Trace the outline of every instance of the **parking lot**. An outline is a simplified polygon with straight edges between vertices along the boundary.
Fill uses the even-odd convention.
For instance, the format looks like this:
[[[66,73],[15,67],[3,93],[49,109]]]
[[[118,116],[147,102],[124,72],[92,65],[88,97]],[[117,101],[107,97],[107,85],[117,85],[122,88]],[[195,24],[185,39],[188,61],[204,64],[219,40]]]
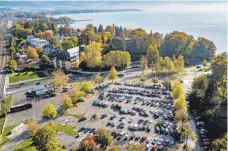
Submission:
[[[132,85],[125,83],[116,83],[113,85],[111,85],[107,88],[99,90],[93,99],[87,102],[82,104],[76,111],[86,112],[86,117],[78,120],[69,117],[69,121],[68,124],[77,124],[79,131],[79,135],[77,139],[82,139],[91,132],[95,132],[96,129],[103,128],[108,129],[114,137],[114,144],[120,146],[129,142],[140,142],[145,144],[148,151],[152,148],[159,148],[165,151],[169,145],[170,148],[175,143],[174,139],[176,128],[174,121],[174,112],[172,108],[172,100],[170,95],[170,91],[165,89],[160,85],[154,86],[150,86],[146,87],[138,84]],[[92,117],[99,114],[98,118],[94,119]]]

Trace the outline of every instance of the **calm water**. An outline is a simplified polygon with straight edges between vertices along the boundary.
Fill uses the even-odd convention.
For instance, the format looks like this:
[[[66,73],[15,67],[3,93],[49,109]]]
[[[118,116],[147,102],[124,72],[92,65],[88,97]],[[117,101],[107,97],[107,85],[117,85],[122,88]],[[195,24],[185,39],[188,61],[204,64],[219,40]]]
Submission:
[[[227,51],[227,2],[159,2],[97,2],[99,1],[91,2],[69,2],[34,2],[13,2],[0,2],[0,6],[5,6],[10,8],[19,9],[88,9],[139,9],[143,11],[125,12],[116,12],[96,13],[74,14],[58,15],[61,16],[68,16],[75,20],[92,19],[92,21],[76,22],[71,25],[72,27],[79,28],[84,28],[88,24],[93,24],[97,26],[101,24],[105,26],[115,23],[114,24],[129,28],[138,28],[140,27],[145,29],[149,32],[151,29],[154,32],[160,32],[164,34],[171,32],[175,30],[179,31],[183,31],[194,36],[196,38],[200,36],[212,40],[215,44],[219,52]]]

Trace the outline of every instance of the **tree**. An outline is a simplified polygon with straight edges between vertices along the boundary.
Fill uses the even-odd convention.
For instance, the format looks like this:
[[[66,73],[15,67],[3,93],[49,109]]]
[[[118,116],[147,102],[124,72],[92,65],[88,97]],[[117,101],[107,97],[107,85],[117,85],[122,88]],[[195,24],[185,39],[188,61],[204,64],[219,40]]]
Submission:
[[[52,72],[51,82],[54,87],[57,87],[67,84],[69,80],[69,77],[62,72],[60,71],[54,71],[56,72]]]
[[[102,25],[100,24],[98,28],[98,32],[102,32],[100,33],[104,32],[104,29]]]
[[[96,143],[93,137],[94,136],[87,135],[81,142],[79,146],[80,149],[88,151],[93,150],[94,150],[95,146],[96,148]]]
[[[45,125],[37,130],[37,131],[32,139],[34,146],[40,151],[52,151],[50,150],[57,151],[62,151],[62,148],[61,150],[60,146],[57,141],[56,132],[51,125],[47,124]]]
[[[72,48],[77,46],[78,42],[78,40],[76,36],[73,36],[67,39],[63,40],[62,45],[65,50],[68,49]]]
[[[148,62],[152,67],[153,68],[154,67],[156,63],[158,63],[160,55],[159,57],[159,51],[157,47],[158,46],[153,45],[149,45],[149,47],[147,49],[146,54],[148,61]]]
[[[78,89],[79,90],[76,90],[72,96],[72,101],[74,105],[80,98],[85,97],[86,93],[85,92]]]
[[[50,103],[48,103],[44,108],[43,112],[42,113],[42,117],[46,119],[50,119],[48,120],[53,119],[57,116],[57,113],[56,109],[54,105]]]
[[[98,129],[97,131],[96,142],[100,143],[105,148],[110,145],[113,139],[113,138],[110,133],[110,132],[105,129]]]
[[[43,48],[39,47],[35,47],[37,53],[39,54],[43,53]]]
[[[11,46],[10,49],[10,55],[13,56],[16,52],[16,51],[15,47]]]
[[[86,46],[84,52],[86,57],[85,60],[87,67],[91,68],[95,68],[100,66],[101,64],[101,58],[102,60],[101,51],[101,44],[99,43],[93,43],[91,44]]]
[[[51,62],[50,61],[50,58],[45,54],[44,53],[41,57],[42,62],[47,63]]]
[[[103,44],[106,44],[108,40],[112,39],[111,38],[111,33],[109,32],[104,32],[103,35]]]
[[[147,34],[145,30],[141,28],[138,28],[131,31],[131,38],[135,40],[141,40],[145,39]]]
[[[63,105],[65,108],[69,108],[73,106],[71,97],[67,96],[63,101]]]
[[[29,58],[32,58],[34,60],[38,60],[39,58],[39,56],[35,48],[29,46],[27,49],[27,56],[28,54]]]
[[[148,69],[148,61],[146,57],[145,56],[141,56],[140,61],[140,65],[143,71],[143,74],[145,70]]]
[[[114,79],[115,80],[118,79],[118,74],[115,68],[116,67],[112,67],[108,74],[108,77],[111,81],[112,79],[112,84]]]
[[[153,83],[158,83],[159,81],[160,80],[156,77],[155,76],[152,80]]]
[[[108,25],[105,30],[106,32],[110,32],[112,38],[115,37],[115,28],[110,25]]]
[[[13,59],[11,59],[9,63],[9,68],[12,70],[16,70],[17,68],[17,62]]]
[[[100,73],[97,73],[94,80],[96,84],[100,85],[101,81],[102,83],[104,79],[103,78]]]
[[[184,127],[184,123],[187,122],[188,118],[188,114],[186,109],[179,109],[181,110],[177,110],[175,116],[176,119],[179,123],[181,120],[181,129],[182,131]]]
[[[163,61],[163,65],[164,69],[165,69],[169,72],[171,72],[173,70],[174,66],[173,62],[172,61],[169,57],[165,57]]]
[[[224,134],[218,138],[212,141],[211,146],[211,150],[214,151],[226,151],[227,149],[227,133]]]
[[[85,41],[86,46],[87,45],[90,44],[90,43],[95,41],[95,34],[97,33],[95,33],[93,28],[87,28],[83,31],[82,32],[82,37]]]
[[[163,86],[168,89],[171,89],[171,81],[169,80],[163,80],[162,83]]]
[[[127,151],[145,151],[144,146],[145,145],[141,144],[136,143],[138,144],[134,143],[128,143],[126,149],[127,147]]]
[[[81,91],[84,91],[86,93],[91,93],[92,89],[91,83],[89,82],[83,82],[79,84],[81,86],[79,86]]]
[[[114,51],[111,51],[108,53],[104,55],[103,54],[102,66],[105,67],[112,67],[112,66],[117,68],[121,68],[126,67],[130,64],[131,60],[131,57],[129,53],[130,52],[124,51],[125,52],[118,50]]]
[[[112,145],[108,147],[107,151],[123,151],[121,149],[116,146]]]
[[[28,125],[27,129],[27,133],[28,135],[33,137],[36,133],[38,129],[38,125],[34,122],[36,121],[32,121],[27,124]]]
[[[127,51],[127,47],[125,39],[121,38],[121,50],[125,51],[126,49]]]
[[[207,60],[204,59],[202,63],[202,64],[205,68],[207,65]]]
[[[199,89],[205,91],[208,85],[208,80],[206,76],[204,75],[200,75],[202,76],[195,77],[192,84],[192,88],[196,90],[197,89]]]
[[[179,110],[182,109],[187,109],[187,105],[185,96],[183,94],[178,97],[179,98],[174,99],[174,105],[173,105],[175,109]]]
[[[173,84],[172,93],[173,99],[175,99],[180,98],[178,97],[184,94],[184,92],[183,88],[179,82],[175,82],[177,83]]]

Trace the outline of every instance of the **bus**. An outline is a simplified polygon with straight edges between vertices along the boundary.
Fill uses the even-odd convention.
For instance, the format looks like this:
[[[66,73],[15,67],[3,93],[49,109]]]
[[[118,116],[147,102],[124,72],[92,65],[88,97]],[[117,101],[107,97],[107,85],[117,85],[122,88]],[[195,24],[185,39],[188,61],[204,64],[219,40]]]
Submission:
[[[26,103],[28,104],[20,104],[13,106],[11,106],[10,110],[10,114],[11,113],[17,112],[25,110],[32,108],[32,104],[30,103]]]

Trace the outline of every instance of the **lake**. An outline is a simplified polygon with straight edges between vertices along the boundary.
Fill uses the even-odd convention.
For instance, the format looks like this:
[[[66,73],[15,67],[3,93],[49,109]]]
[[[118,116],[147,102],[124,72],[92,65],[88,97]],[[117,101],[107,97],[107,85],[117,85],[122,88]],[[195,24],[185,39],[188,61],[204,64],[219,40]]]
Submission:
[[[116,25],[128,28],[145,28],[149,33],[151,29],[154,32],[160,32],[164,34],[169,33],[175,30],[178,31],[182,31],[192,35],[196,38],[200,36],[212,40],[215,44],[218,50],[217,52],[223,52],[227,51],[227,1],[220,2],[216,1],[212,2],[184,1],[164,1],[160,2],[156,1],[150,2],[142,1],[86,1],[77,1],[68,1],[64,2],[50,1],[46,1],[24,2],[16,1],[6,2],[0,1],[0,8],[2,7],[16,9],[37,11],[38,10],[74,10],[107,9],[138,9],[142,11],[137,11],[94,13],[69,14],[61,15],[56,15],[52,17],[68,16],[75,20],[80,20],[91,19],[91,21],[76,22],[70,25],[76,28],[84,28],[88,24],[92,24],[98,26],[101,24],[104,26],[109,25],[114,23]]]
[[[204,37],[213,41],[215,44],[219,52],[223,52],[227,51],[227,12],[226,8],[227,4],[226,2],[165,2],[129,2],[119,2],[117,5],[116,2],[107,2],[101,4],[101,9],[106,5],[111,4],[106,8],[137,8],[143,11],[123,12],[116,12],[94,13],[71,14],[59,15],[55,15],[54,17],[64,16],[68,16],[75,20],[91,19],[91,21],[76,22],[70,25],[76,28],[84,28],[88,24],[92,24],[98,26],[101,24],[104,26],[112,24],[121,25],[122,27],[133,28],[145,28],[148,32],[151,30],[154,32],[160,32],[164,34],[169,33],[175,30],[178,31],[182,31],[192,35],[196,38],[199,37]],[[99,8],[99,3],[95,6]]]

